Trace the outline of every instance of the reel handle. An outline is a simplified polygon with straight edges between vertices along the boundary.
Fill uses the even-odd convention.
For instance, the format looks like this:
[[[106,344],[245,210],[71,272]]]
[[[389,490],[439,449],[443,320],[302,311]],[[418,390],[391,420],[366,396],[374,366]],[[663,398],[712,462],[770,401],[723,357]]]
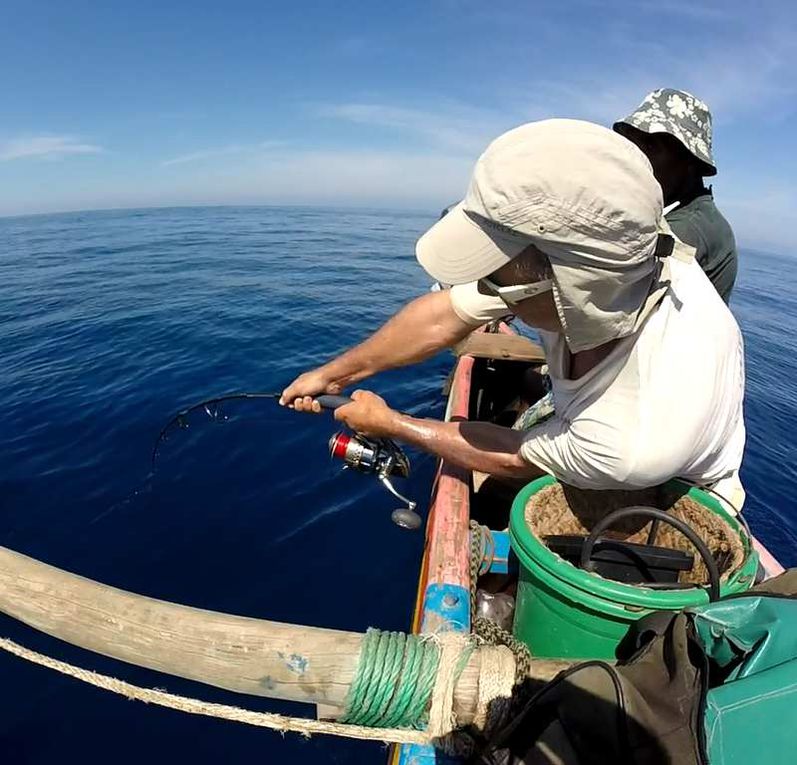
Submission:
[[[353,399],[347,396],[326,394],[317,397],[316,399],[322,408],[332,410],[336,409],[347,404],[352,403]]]

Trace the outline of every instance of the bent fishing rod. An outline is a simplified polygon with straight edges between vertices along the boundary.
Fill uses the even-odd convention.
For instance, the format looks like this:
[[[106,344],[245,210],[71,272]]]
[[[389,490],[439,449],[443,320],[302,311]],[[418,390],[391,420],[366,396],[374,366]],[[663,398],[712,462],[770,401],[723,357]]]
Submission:
[[[403,449],[393,439],[368,437],[361,433],[341,430],[331,436],[328,442],[330,457],[342,461],[344,470],[349,468],[366,475],[373,475],[389,493],[405,504],[391,513],[391,520],[403,529],[415,530],[421,526],[422,520],[417,511],[417,503],[401,494],[393,485],[392,478],[408,478],[411,470],[410,461]],[[195,412],[204,413],[212,420],[224,422],[229,418],[221,412],[221,404],[238,400],[279,400],[281,393],[269,392],[238,392],[221,395],[202,401],[179,411],[169,420],[159,433],[152,450],[151,465],[153,472],[161,445],[175,429],[180,430],[188,429],[190,416]],[[353,401],[348,396],[325,394],[315,398],[323,409],[332,411]]]

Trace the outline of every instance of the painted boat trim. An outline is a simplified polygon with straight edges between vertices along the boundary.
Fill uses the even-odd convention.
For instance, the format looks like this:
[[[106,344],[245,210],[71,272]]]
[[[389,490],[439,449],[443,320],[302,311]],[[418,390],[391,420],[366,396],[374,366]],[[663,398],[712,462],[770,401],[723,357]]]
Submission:
[[[412,628],[413,632],[447,630],[470,632],[470,582],[469,563],[470,475],[468,471],[441,461],[437,470],[426,527],[426,538]],[[445,416],[446,421],[468,419],[471,382],[474,359],[464,355],[457,362],[454,371]],[[390,761],[394,765],[449,765],[459,761],[446,756],[431,746],[402,745],[394,747]]]

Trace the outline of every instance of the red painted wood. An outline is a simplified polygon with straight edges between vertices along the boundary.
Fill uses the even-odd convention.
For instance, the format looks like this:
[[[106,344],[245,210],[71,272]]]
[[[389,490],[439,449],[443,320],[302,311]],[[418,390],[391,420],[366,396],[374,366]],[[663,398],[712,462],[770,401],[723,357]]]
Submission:
[[[757,538],[753,537],[752,541],[753,547],[759,554],[759,560],[764,569],[767,579],[772,577],[777,576],[785,571],[784,567],[781,565],[769,551]]]
[[[470,472],[448,463],[440,461],[436,477],[426,527],[426,539],[413,624],[413,628],[417,633],[424,616],[424,596],[429,584],[449,584],[464,587],[468,592],[470,586],[469,563]],[[447,416],[450,420],[467,419],[468,415],[472,372],[474,359],[465,355],[458,360],[453,376],[449,397]]]

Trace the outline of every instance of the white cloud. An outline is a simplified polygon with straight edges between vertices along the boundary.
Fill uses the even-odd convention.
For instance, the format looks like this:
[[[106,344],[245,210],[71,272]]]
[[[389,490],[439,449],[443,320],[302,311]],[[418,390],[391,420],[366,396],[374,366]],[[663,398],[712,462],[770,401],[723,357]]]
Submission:
[[[734,9],[726,2],[719,4],[712,4],[704,0],[699,3],[691,2],[683,2],[679,0],[648,0],[644,2],[638,2],[635,7],[643,11],[670,19],[674,16],[678,16],[695,21],[702,21],[714,23],[721,22],[726,22],[739,17],[740,13],[739,9]]]
[[[187,163],[176,172],[132,180],[110,197],[100,182],[93,186],[84,183],[79,190],[71,187],[50,195],[45,207],[36,188],[24,197],[18,191],[5,203],[0,196],[0,215],[33,212],[147,206],[239,204],[289,204],[413,209],[434,212],[464,196],[473,161],[470,157],[437,151],[303,150],[286,148],[281,151],[235,155],[221,163],[195,166]],[[740,245],[788,252],[797,249],[797,238],[790,223],[797,200],[792,186],[772,183],[768,178],[728,174],[717,190],[717,203],[734,228]]]
[[[44,204],[36,188],[31,188],[24,194],[16,189],[12,198],[4,199],[0,193],[0,215],[125,207],[234,204],[286,204],[388,208],[438,211],[444,205],[461,198],[465,191],[472,162],[469,158],[445,156],[435,152],[418,152],[358,150],[328,150],[308,151],[288,149],[257,155],[240,155],[210,166],[187,164],[174,172],[155,175],[147,173],[135,179],[130,178],[123,188],[109,195],[101,180],[53,191]]]
[[[232,145],[213,149],[201,150],[186,154],[177,156],[161,162],[161,166],[169,166],[190,163],[224,155],[238,153],[243,150],[243,147]]]
[[[280,141],[265,141],[255,144],[234,144],[213,148],[196,151],[175,157],[161,162],[162,167],[198,162],[223,156],[263,151],[284,146],[286,142]]]
[[[246,162],[217,168],[205,176],[204,188],[213,190],[211,198],[204,192],[205,200],[278,203],[343,204],[430,207],[436,210],[439,205],[461,197],[465,190],[471,166],[469,159],[426,152],[355,150],[326,150],[308,151],[295,150],[263,155],[254,162],[248,157]],[[181,183],[180,196],[196,194],[195,183]]]
[[[43,136],[26,137],[0,141],[0,161],[6,161],[30,158],[59,158],[70,155],[82,155],[103,153],[104,149],[98,145],[82,142],[77,138],[70,136],[43,135]]]
[[[693,23],[705,22],[714,25],[718,23],[734,21],[744,17],[748,10],[746,7],[734,7],[726,0],[701,0],[697,3],[686,0],[635,0],[631,2],[627,0],[577,0],[577,3],[590,8],[596,8],[603,12],[618,13],[626,16],[638,12],[644,15],[659,16],[670,22],[677,16],[680,24],[686,20]]]
[[[686,88],[706,100],[714,110],[720,175],[717,180],[718,204],[726,211],[742,243],[794,243],[791,221],[797,201],[790,191],[773,196],[767,192],[790,178],[792,153],[779,128],[766,133],[780,145],[766,145],[753,159],[743,154],[758,130],[795,117],[797,39],[792,35],[795,5],[759,3],[752,18],[747,5],[716,0],[694,3],[686,0],[574,0],[573,6],[588,6],[589,15],[549,0],[539,3],[552,9],[535,20],[535,35],[496,34],[496,26],[522,30],[528,23],[528,12],[515,5],[467,0],[447,12],[473,16],[481,31],[478,51],[466,51],[475,61],[491,62],[489,66],[470,68],[449,94],[436,99],[422,79],[409,79],[402,91],[418,94],[411,100],[358,93],[356,81],[345,85],[337,102],[309,105],[316,124],[302,126],[303,141],[316,141],[317,150],[305,150],[277,141],[258,143],[229,141],[212,148],[190,143],[181,154],[165,158],[156,179],[131,172],[113,193],[114,205],[249,203],[345,204],[436,208],[463,195],[474,159],[496,135],[525,121],[553,116],[576,117],[608,124],[635,108],[647,91],[664,86]],[[0,143],[0,159],[101,152],[100,148],[65,135]],[[331,42],[337,56],[364,57],[372,67],[383,42],[355,36]],[[79,201],[74,187],[63,190],[60,207],[88,207],[109,204],[107,189],[90,190],[83,184]],[[593,20],[586,31],[571,22],[580,15]],[[31,209],[42,204],[38,188],[30,193]],[[329,148],[330,134],[334,137],[348,148]],[[22,207],[18,189],[7,206]],[[330,119],[338,122],[334,131],[327,131]],[[557,53],[542,59],[539,51]],[[753,167],[761,177],[750,179]]]
[[[324,107],[323,115],[400,132],[417,144],[449,155],[474,157],[499,133],[523,121],[553,116],[582,118],[609,125],[634,109],[648,91],[658,87],[686,88],[708,102],[714,113],[721,174],[717,181],[720,208],[728,214],[742,245],[794,249],[797,245],[792,223],[797,200],[789,174],[792,154],[786,139],[761,151],[761,160],[754,170],[749,157],[738,148],[752,131],[762,129],[771,135],[784,134],[786,126],[797,117],[797,39],[793,34],[797,5],[762,2],[752,18],[748,6],[724,2],[691,3],[686,0],[640,0],[632,4],[592,0],[580,1],[608,11],[604,22],[599,22],[605,57],[587,47],[587,56],[566,58],[566,68],[550,66],[550,74],[542,74],[532,53],[516,48],[511,78],[492,77],[488,109],[441,101],[430,108],[416,109],[407,104],[375,103],[343,103]],[[786,151],[784,162],[765,162],[764,157]],[[562,28],[548,32],[559,35],[559,42],[566,43]],[[481,14],[483,5],[465,3]],[[522,23],[521,14],[513,11],[515,24]],[[636,13],[638,20],[630,24],[628,15]],[[518,77],[525,67],[528,75]]]
[[[719,125],[751,118],[764,122],[795,110],[797,43],[793,33],[795,13],[785,9],[774,13],[761,12],[751,25],[748,16],[727,27],[715,30],[702,41],[699,27],[687,24],[684,30],[692,36],[680,45],[663,44],[657,29],[646,35],[629,36],[623,27],[612,39],[612,57],[593,74],[576,73],[568,80],[572,93],[584,109],[592,106],[595,117],[607,122],[635,107],[647,91],[660,87],[673,87],[688,90],[708,102]],[[699,55],[685,55],[684,46],[699,45]],[[566,83],[554,83],[552,89],[569,89]],[[702,12],[709,10],[695,4],[695,11]],[[715,13],[725,12],[715,7]]]
[[[685,55],[681,47],[664,44],[657,34],[630,36],[625,26],[612,30],[607,41],[613,54],[595,66],[583,67],[574,62],[566,75],[517,77],[508,84],[496,79],[495,94],[500,94],[501,105],[488,108],[443,100],[431,108],[384,102],[346,102],[324,105],[316,110],[320,116],[381,128],[437,149],[476,157],[490,141],[504,131],[526,121],[556,116],[581,118],[609,125],[634,110],[646,93],[660,86],[688,89],[710,104],[719,127],[752,116],[759,120],[773,120],[795,110],[797,83],[792,74],[797,65],[797,41],[791,33],[791,26],[771,21],[758,27],[755,35],[745,37],[738,34],[718,37],[716,41],[702,46],[699,60]],[[668,13],[689,13],[689,7],[675,3]],[[723,9],[713,6],[710,13],[720,13]],[[517,66],[524,68],[521,57]]]
[[[774,29],[759,39],[703,46],[698,65],[680,49],[660,50],[656,43],[640,39],[613,43],[613,58],[602,67],[588,72],[574,70],[565,78],[543,78],[529,81],[523,97],[537,112],[587,119],[608,125],[631,112],[652,89],[663,87],[681,88],[693,93],[708,103],[719,127],[752,118],[756,122],[770,122],[795,112],[797,85],[793,75],[797,62],[797,40]],[[645,49],[656,47],[655,56]]]
[[[456,153],[476,156],[491,139],[523,120],[509,111],[497,111],[459,104],[448,103],[437,109],[431,110],[379,103],[342,103],[323,105],[317,109],[320,116],[344,120],[354,123],[373,126],[422,139],[432,146]]]

